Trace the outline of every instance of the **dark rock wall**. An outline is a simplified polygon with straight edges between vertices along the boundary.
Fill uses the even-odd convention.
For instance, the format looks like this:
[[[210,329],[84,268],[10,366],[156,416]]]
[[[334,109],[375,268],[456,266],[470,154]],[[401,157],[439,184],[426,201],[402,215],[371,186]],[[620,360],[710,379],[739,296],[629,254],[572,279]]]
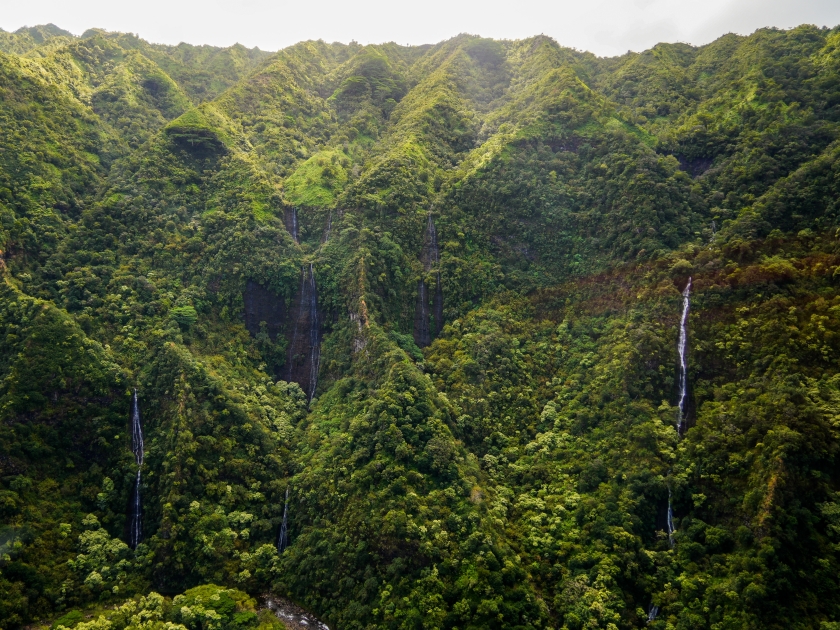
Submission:
[[[430,345],[431,341],[440,333],[443,325],[443,294],[439,266],[439,252],[435,226],[432,216],[429,215],[426,232],[420,258],[425,276],[433,269],[437,269],[435,288],[430,307],[429,287],[424,278],[418,281],[418,296],[415,311],[413,336],[416,344],[421,348]],[[430,314],[434,321],[430,323]]]
[[[291,320],[287,332],[289,342],[285,376],[285,380],[298,383],[311,401],[317,384],[320,356],[321,324],[314,270],[312,266],[302,268],[301,287],[292,304],[290,311]]]
[[[244,306],[244,320],[247,330],[255,337],[260,331],[260,322],[266,322],[266,330],[272,341],[276,340],[277,335],[282,333],[286,324],[288,317],[285,300],[268,289],[249,279],[243,296]]]

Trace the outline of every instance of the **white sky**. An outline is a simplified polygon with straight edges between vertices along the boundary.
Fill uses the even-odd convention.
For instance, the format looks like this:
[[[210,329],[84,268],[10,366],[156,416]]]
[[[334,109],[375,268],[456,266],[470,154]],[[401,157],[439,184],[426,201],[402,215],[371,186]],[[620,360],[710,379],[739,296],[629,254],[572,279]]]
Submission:
[[[195,44],[230,45],[236,42],[272,51],[305,39],[369,43],[392,41],[415,44],[435,43],[464,31],[496,38],[518,39],[541,33],[554,37],[560,44],[590,51],[603,56],[643,50],[662,41],[704,44],[727,32],[747,34],[763,26],[791,27],[806,22],[828,27],[840,24],[840,0],[428,0],[409,2],[397,0],[0,0],[0,28],[9,31],[22,27],[51,22],[78,35],[90,27],[137,33],[150,42],[174,44],[184,41]]]

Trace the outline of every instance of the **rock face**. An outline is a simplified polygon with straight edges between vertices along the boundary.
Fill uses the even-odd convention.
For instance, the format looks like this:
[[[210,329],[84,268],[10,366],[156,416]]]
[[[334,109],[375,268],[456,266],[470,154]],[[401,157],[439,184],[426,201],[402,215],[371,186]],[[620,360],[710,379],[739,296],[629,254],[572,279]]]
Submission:
[[[260,331],[262,322],[266,323],[266,331],[273,342],[278,334],[282,333],[288,318],[285,300],[268,289],[252,280],[248,280],[243,296],[244,306],[244,321],[247,330],[255,337]]]
[[[443,321],[443,296],[440,273],[439,256],[439,251],[435,223],[430,213],[420,257],[424,272],[424,276],[418,281],[418,295],[415,308],[414,327],[414,341],[421,348],[429,345],[434,338],[441,332]],[[431,301],[427,277],[433,270],[435,274],[435,288]]]
[[[292,304],[290,311],[291,320],[287,332],[289,342],[285,375],[285,380],[298,383],[307,395],[307,399],[311,400],[315,393],[320,363],[321,319],[319,309],[314,267],[310,264],[303,267],[302,272],[301,287]]]
[[[429,323],[429,305],[428,288],[425,281],[421,279],[418,283],[418,295],[415,309],[414,332],[414,341],[420,348],[428,346],[431,342],[431,333]]]
[[[432,303],[432,315],[434,320],[431,329],[432,336],[436,337],[441,333],[443,326],[443,295],[441,277],[440,271],[438,269],[436,276],[435,290]]]
[[[286,362],[277,374],[278,378],[299,384],[310,400],[314,396],[320,364],[320,347],[322,332],[322,323],[319,309],[314,266],[306,265],[302,268],[300,288],[288,308],[283,298],[256,282],[249,280],[243,295],[244,307],[243,316],[246,328],[255,337],[261,332],[263,325],[271,341],[276,341],[278,336],[284,336],[287,343]]]

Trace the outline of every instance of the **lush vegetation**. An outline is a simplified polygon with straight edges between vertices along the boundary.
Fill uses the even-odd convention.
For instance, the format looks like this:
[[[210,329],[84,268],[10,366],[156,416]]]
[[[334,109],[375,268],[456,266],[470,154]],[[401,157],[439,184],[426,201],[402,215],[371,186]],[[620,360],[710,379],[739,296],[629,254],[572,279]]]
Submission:
[[[724,37],[704,47],[670,44],[608,60],[562,47],[547,37],[499,42],[465,34],[433,46],[301,43],[271,55],[255,49],[152,45],[132,35],[92,30],[78,38],[50,24],[0,36],[0,628],[37,624],[82,630],[268,630],[283,624],[256,601],[267,594],[288,597],[336,628],[837,629],[840,615],[840,30],[808,26]],[[142,542],[130,549],[128,531],[137,467],[132,450],[130,406],[136,388],[145,440]],[[678,340],[683,288],[690,282],[687,432],[677,436]],[[436,339],[424,348],[417,324],[432,321]],[[286,506],[289,544],[277,545]],[[669,505],[677,531],[668,536]]]

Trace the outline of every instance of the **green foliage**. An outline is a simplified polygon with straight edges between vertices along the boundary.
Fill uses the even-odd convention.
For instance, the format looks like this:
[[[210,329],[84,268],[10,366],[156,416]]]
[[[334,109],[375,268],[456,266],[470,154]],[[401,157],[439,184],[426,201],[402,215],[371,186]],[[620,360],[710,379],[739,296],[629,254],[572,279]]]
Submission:
[[[24,54],[39,47],[50,44],[55,45],[55,39],[60,40],[58,46],[73,38],[72,34],[52,24],[29,27],[22,27],[13,33],[9,33],[0,29],[0,50],[7,53]]]
[[[0,626],[13,628],[39,622],[85,630],[269,630],[282,624],[252,598],[270,593],[291,598],[337,628],[674,628],[833,628],[840,620],[840,477],[837,469],[840,393],[840,215],[840,32],[808,26],[723,37],[702,48],[670,43],[608,60],[561,47],[545,36],[512,42],[463,35],[430,47],[302,42],[270,56],[255,49],[152,45],[132,35],[92,30],[78,38],[51,26],[0,34]],[[126,545],[127,511],[139,470],[131,450],[130,403],[136,387],[146,447],[140,478],[144,538],[135,550]],[[692,278],[688,334],[688,431],[677,436],[677,344],[683,289]],[[294,370],[320,344],[313,399]],[[411,334],[433,319],[437,338],[422,350]],[[285,511],[290,544],[280,553],[276,541]],[[677,531],[667,535],[669,504]]]
[[[301,164],[285,182],[284,187],[285,199],[294,206],[330,208],[335,206],[337,194],[341,192],[348,180],[347,168],[350,164],[348,158],[342,153],[338,151],[321,151]]]
[[[194,307],[190,306],[180,306],[172,309],[170,313],[173,319],[183,328],[188,328],[195,324],[198,320],[198,315]]]
[[[286,627],[272,615],[257,614],[256,602],[244,592],[209,584],[188,590],[170,600],[154,592],[144,597],[139,597],[117,606],[91,621],[79,623],[81,615],[80,611],[74,611],[56,621],[53,628],[74,627],[83,630],[123,630],[127,628],[140,628],[148,630],[244,630],[252,628],[263,630],[281,630]],[[72,627],[64,623],[71,622]]]

